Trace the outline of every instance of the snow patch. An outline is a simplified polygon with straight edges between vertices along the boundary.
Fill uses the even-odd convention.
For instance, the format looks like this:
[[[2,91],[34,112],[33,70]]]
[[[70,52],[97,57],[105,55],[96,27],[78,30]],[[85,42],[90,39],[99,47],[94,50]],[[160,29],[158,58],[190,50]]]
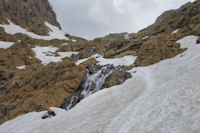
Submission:
[[[50,35],[48,36],[44,36],[38,35],[32,32],[26,31],[28,30],[21,27],[20,26],[13,23],[9,20],[8,19],[9,24],[0,24],[0,27],[3,27],[6,33],[13,35],[19,33],[25,34],[33,38],[38,39],[47,40],[58,39],[69,40],[65,35],[66,33],[62,31],[57,27],[52,25],[47,22],[45,22],[45,24],[50,30],[48,34]]]
[[[72,38],[72,42],[77,42],[77,40],[73,39]]]
[[[81,59],[76,62],[76,65],[79,65],[84,62],[92,58],[96,58],[100,56],[97,54],[94,55],[88,58]]]
[[[0,41],[0,48],[5,49],[9,48],[15,44],[15,42],[8,42]]]
[[[132,64],[136,61],[137,57],[138,56],[132,56],[130,55],[119,58],[108,59],[104,58],[101,56],[97,54],[96,54],[92,56],[91,57],[79,60],[76,62],[76,65],[78,65],[92,58],[96,58],[96,61],[98,61],[97,65],[98,64],[103,66],[105,65],[112,64],[114,66],[125,66],[134,65]]]
[[[60,45],[65,46],[69,44],[67,43],[64,43]]]
[[[146,36],[142,38],[144,40],[150,37],[148,36]]]
[[[132,38],[128,35],[130,34],[125,34],[124,37],[124,39],[130,39]]]
[[[119,58],[110,59],[106,59],[100,56],[101,57],[95,59],[99,62],[97,64],[104,66],[104,65],[113,64],[113,66],[126,66],[133,65],[137,58],[137,56],[133,56],[130,55],[126,56]]]
[[[180,29],[177,29],[173,31],[172,34],[176,34]]]
[[[63,58],[68,57],[69,57],[73,54],[77,54],[77,52],[58,52],[59,56],[56,56],[56,51],[59,49],[56,47],[51,46],[45,47],[35,46],[37,47],[31,49],[35,52],[35,57],[40,60],[43,65],[46,65],[50,63],[51,62],[61,62]]]
[[[15,68],[22,70],[26,69],[26,65],[22,65],[24,66],[18,66]]]
[[[58,52],[59,55],[63,57],[70,57],[74,54],[78,54],[80,52]]]

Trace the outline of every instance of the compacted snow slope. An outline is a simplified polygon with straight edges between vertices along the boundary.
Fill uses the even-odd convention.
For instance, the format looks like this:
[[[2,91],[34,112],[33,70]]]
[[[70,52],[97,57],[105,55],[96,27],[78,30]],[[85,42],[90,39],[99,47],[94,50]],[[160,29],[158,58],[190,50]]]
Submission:
[[[45,114],[45,111],[37,113],[35,112],[24,115],[0,125],[0,133],[46,133],[44,132],[52,133],[129,133],[200,133],[200,77],[199,79],[200,71],[200,45],[196,44],[197,37],[193,36],[189,36],[180,40],[181,46],[189,48],[183,53],[171,59],[165,60],[151,66],[135,68],[131,70],[132,74],[132,78],[128,80],[121,85],[102,90],[84,99],[74,108],[65,113],[65,110],[54,108],[51,109],[55,111],[56,116],[44,120],[40,118]]]

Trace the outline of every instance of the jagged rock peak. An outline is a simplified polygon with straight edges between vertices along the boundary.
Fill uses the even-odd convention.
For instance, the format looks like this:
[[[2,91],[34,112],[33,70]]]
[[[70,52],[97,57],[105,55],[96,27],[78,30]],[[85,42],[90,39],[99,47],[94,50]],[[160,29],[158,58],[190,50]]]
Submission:
[[[37,34],[43,35],[47,35],[48,33],[48,29],[45,25],[44,22],[46,21],[53,25],[54,25],[60,28],[60,24],[58,23],[56,19],[56,15],[52,8],[51,4],[47,1],[49,0],[0,0],[0,23],[8,23],[8,19],[15,23],[15,24],[19,25],[24,28],[29,29],[29,31],[33,32]]]

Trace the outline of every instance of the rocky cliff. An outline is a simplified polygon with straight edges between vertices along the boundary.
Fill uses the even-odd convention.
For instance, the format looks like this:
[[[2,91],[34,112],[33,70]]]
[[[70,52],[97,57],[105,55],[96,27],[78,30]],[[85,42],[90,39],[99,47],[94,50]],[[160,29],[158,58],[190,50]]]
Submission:
[[[90,41],[64,33],[61,29],[59,24],[56,20],[56,16],[51,6],[47,0],[21,0],[17,2],[13,0],[0,0],[0,41],[3,47],[0,48],[0,124],[6,121],[28,112],[46,110],[52,106],[65,108],[69,109],[86,96],[104,88],[110,87],[114,85],[122,84],[126,79],[130,78],[130,74],[126,71],[134,67],[151,65],[165,59],[171,58],[185,51],[187,49],[182,49],[176,41],[188,35],[193,35],[200,36],[200,1],[198,0],[192,3],[188,3],[176,10],[167,11],[160,16],[154,24],[136,33],[128,34],[129,33],[111,34],[101,38],[97,38]],[[124,60],[128,60],[130,64],[115,64],[114,58],[118,58]],[[51,32],[62,34],[62,37],[47,39]],[[14,25],[13,34],[6,29],[9,25]],[[137,56],[136,63],[130,62]],[[15,28],[21,29],[21,32],[16,32]],[[13,43],[9,48],[6,43]],[[92,81],[93,78],[97,78],[96,82]]]
[[[8,19],[15,23],[15,24],[19,25],[24,28],[26,28],[30,31],[41,35],[47,35],[48,33],[48,29],[44,24],[45,21],[49,22],[51,24],[56,26],[60,28],[60,24],[58,23],[56,19],[56,15],[53,10],[48,0],[1,0],[0,3],[0,23],[8,23]]]

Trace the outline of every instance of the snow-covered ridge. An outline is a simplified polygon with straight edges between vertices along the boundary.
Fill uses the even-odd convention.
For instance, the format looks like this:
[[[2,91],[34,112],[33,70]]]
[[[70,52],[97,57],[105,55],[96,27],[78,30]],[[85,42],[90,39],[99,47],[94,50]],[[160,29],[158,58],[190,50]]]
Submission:
[[[0,41],[0,49],[3,48],[1,49],[5,49],[9,48],[15,44],[15,42],[8,42]]]
[[[63,40],[61,39],[65,40],[69,40],[65,35],[66,33],[62,31],[57,27],[52,25],[47,22],[45,22],[45,25],[49,28],[50,32],[49,30],[49,36],[44,36],[38,35],[32,32],[26,31],[28,30],[21,27],[20,26],[13,23],[9,20],[8,19],[9,24],[8,25],[6,24],[0,24],[0,27],[3,27],[6,33],[14,35],[14,34],[19,33],[25,34],[29,36],[30,37],[37,39],[49,40],[58,39]]]
[[[36,133],[45,133],[43,132],[53,133],[57,132],[64,133],[91,133],[95,132],[100,133],[199,133],[200,129],[200,77],[199,79],[200,71],[200,45],[196,44],[197,36],[188,36],[180,40],[179,40],[182,48],[188,48],[185,52],[173,58],[165,60],[151,66],[134,68],[130,71],[132,74],[132,78],[127,80],[121,85],[102,90],[84,99],[72,109],[67,112],[58,108],[51,108],[56,114],[56,116],[45,120],[41,119],[45,111],[37,113],[35,112],[29,113],[7,122],[0,126],[1,133],[25,133],[29,132]]]
[[[59,55],[56,56],[56,51],[59,49],[56,47],[51,46],[43,47],[37,46],[31,49],[35,52],[35,57],[40,60],[43,65],[46,65],[50,63],[51,62],[61,62],[63,58],[68,57],[69,57],[73,54],[78,54],[78,52],[57,52],[60,55],[58,56]]]

